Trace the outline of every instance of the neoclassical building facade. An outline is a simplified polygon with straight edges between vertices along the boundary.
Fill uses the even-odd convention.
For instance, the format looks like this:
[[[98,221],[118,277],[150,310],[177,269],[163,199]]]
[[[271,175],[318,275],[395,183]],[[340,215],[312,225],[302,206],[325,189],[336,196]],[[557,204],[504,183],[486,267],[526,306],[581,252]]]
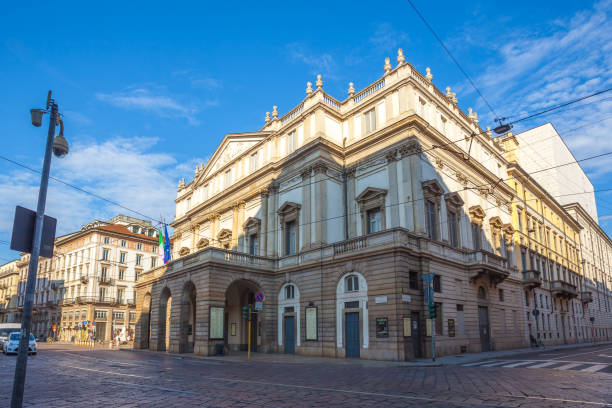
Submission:
[[[203,354],[246,350],[248,325],[241,317],[242,307],[255,304],[259,291],[264,297],[262,308],[253,318],[252,342],[256,351],[339,357],[404,360],[430,355],[432,330],[438,355],[512,348],[527,345],[523,291],[513,243],[512,205],[515,192],[503,179],[507,176],[503,145],[479,126],[476,112],[463,113],[449,87],[444,94],[436,88],[429,68],[424,76],[408,63],[399,49],[395,68],[386,59],[383,77],[357,93],[351,82],[346,100],[340,101],[325,93],[320,75],[314,85],[307,83],[305,99],[282,117],[275,106],[260,131],[227,135],[207,164],[197,165],[192,181],[179,181],[171,263],[145,272],[135,287],[138,293],[136,347]],[[433,324],[428,318],[424,295],[423,273],[433,275],[433,294],[438,312]]]

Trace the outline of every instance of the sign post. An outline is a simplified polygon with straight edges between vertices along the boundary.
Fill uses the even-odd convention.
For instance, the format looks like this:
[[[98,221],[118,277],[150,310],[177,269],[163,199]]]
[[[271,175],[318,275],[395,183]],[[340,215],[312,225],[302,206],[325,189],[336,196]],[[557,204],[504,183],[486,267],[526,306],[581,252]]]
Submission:
[[[435,361],[435,327],[436,309],[434,301],[434,294],[433,289],[431,285],[433,280],[434,274],[432,273],[423,274],[425,300],[427,304],[429,320],[430,320],[430,326],[432,346],[432,361]]]
[[[248,313],[248,360],[250,360],[251,350],[251,331],[252,309],[250,305],[249,304]]]

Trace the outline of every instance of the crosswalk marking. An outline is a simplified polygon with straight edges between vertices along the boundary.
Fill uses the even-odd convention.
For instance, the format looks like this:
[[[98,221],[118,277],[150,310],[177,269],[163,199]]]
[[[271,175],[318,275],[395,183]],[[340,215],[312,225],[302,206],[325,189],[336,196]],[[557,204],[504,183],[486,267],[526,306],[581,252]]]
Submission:
[[[598,372],[612,366],[612,365],[592,362],[582,362],[560,361],[548,360],[550,361],[538,360],[482,360],[475,362],[463,364],[461,366],[468,367],[488,368],[490,367],[513,368],[529,368],[531,369],[546,368],[558,370],[567,370],[580,371],[590,373]],[[582,366],[588,366],[584,368],[576,369],[576,368]],[[557,367],[553,367],[556,365],[560,365]]]
[[[559,370],[568,370],[576,367],[582,365],[582,363],[569,363],[571,364],[567,364],[557,367],[556,367],[552,369]]]
[[[589,367],[585,368],[579,371],[590,372],[592,372],[591,373],[599,371],[607,367],[607,365],[603,364],[599,364]]]
[[[517,367],[523,365],[531,364],[534,362],[530,361],[520,361],[522,362],[518,362],[511,364],[505,365],[502,367],[506,368],[510,368]]]
[[[558,364],[558,362],[552,361],[550,362],[546,362],[534,365],[527,367],[528,368],[541,368],[550,366],[556,364]]]

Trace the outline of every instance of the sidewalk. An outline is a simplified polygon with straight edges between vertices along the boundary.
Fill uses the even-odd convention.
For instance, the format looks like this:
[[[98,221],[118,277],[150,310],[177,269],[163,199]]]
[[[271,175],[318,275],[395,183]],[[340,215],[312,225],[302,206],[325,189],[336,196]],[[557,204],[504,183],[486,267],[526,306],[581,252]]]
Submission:
[[[564,345],[560,345],[532,348],[527,348],[497,351],[474,353],[445,356],[437,358],[435,362],[439,365],[456,365],[479,361],[487,359],[492,359],[541,351],[552,351],[585,347],[607,345],[612,344],[612,342],[598,342],[596,343],[583,343]],[[431,359],[419,359],[413,363],[420,363],[431,362]],[[407,366],[413,362],[406,362]]]
[[[183,359],[237,363],[251,363],[316,364],[352,365],[356,366],[379,367],[399,366],[412,367],[437,367],[451,365],[457,365],[489,359],[512,356],[544,350],[549,351],[604,345],[612,344],[612,342],[600,342],[598,343],[585,343],[535,348],[530,348],[463,354],[440,357],[434,362],[430,359],[421,359],[414,361],[392,361],[338,358],[330,357],[319,357],[273,353],[252,353],[249,361],[246,352],[234,352],[230,355],[220,356],[205,356],[188,353],[181,354],[177,353],[158,352],[149,350],[134,349],[130,347],[121,347],[117,350],[147,353],[159,353],[179,359]]]

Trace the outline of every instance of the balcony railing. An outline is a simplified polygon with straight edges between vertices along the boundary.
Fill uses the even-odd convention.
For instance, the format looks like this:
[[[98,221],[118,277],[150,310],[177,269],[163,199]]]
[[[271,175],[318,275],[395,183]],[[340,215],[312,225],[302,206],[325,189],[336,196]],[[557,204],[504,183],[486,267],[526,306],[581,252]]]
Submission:
[[[581,299],[582,303],[588,303],[593,302],[592,292],[590,291],[583,291],[581,294]]]
[[[56,300],[47,300],[46,305],[49,307],[56,307],[58,305],[58,301]]]
[[[556,280],[551,283],[551,287],[552,295],[555,296],[565,298],[573,298],[577,297],[577,293],[576,286],[567,282],[559,280]]]
[[[112,304],[116,303],[116,302],[115,298],[107,297],[97,297],[96,299],[95,297],[95,302],[98,303],[108,304]]]
[[[535,288],[541,286],[542,281],[541,280],[541,276],[540,271],[534,270],[527,270],[522,272],[523,276],[523,286],[527,287],[528,288]]]
[[[112,285],[113,285],[115,281],[114,279],[107,276],[99,276],[98,279],[99,284]]]
[[[62,300],[62,304],[65,305],[71,305],[75,303],[76,299],[74,298],[65,298]]]
[[[125,299],[125,304],[127,304],[129,306],[135,306],[135,300],[133,299],[127,299],[126,301]]]
[[[80,276],[80,281],[85,284],[87,284],[89,281],[89,276],[85,275],[81,275],[83,276]]]

